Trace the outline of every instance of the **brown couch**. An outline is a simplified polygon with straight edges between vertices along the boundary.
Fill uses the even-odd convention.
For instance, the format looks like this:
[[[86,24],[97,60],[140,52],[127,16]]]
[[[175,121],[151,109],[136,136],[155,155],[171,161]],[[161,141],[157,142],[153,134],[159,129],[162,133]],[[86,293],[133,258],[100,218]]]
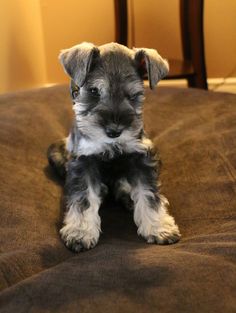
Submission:
[[[66,249],[59,237],[58,232],[62,219],[63,209],[62,192],[63,182],[58,179],[47,165],[46,150],[50,143],[67,135],[71,122],[72,112],[67,85],[0,96],[0,161],[0,190],[1,194],[0,205],[0,251],[0,313],[53,312],[70,312],[123,313],[160,312],[221,313],[236,312],[236,95],[209,92],[189,89],[159,88],[153,93],[148,91],[145,107],[145,117],[146,129],[160,150],[163,166],[161,177],[162,183],[162,191],[171,203],[171,212],[175,217],[183,236],[179,243],[169,246],[148,245],[136,235],[136,228],[132,220],[132,214],[111,202],[101,209],[103,232],[97,247],[87,252],[76,254]]]

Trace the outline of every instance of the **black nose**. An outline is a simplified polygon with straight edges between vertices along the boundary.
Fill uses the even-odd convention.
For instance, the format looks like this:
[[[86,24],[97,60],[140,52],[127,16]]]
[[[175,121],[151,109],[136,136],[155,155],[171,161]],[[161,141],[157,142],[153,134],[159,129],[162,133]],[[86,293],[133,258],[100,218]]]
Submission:
[[[105,130],[106,133],[108,137],[113,138],[119,137],[121,135],[122,131],[120,130],[109,127],[108,126]]]

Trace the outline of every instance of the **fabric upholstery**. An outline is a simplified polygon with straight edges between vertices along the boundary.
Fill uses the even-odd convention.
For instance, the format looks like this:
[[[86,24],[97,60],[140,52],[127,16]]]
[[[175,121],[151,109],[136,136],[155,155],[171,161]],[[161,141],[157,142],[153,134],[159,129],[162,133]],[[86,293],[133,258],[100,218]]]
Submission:
[[[63,181],[58,179],[47,164],[46,151],[49,144],[67,135],[70,128],[72,113],[68,86],[55,86],[50,88],[39,89],[0,96],[0,191],[1,195],[0,202],[0,313],[49,312],[110,312],[115,313],[168,312],[222,312],[227,313],[236,312],[236,127],[236,95],[209,92],[195,89],[184,89],[160,87],[155,91],[147,91],[145,106],[145,123],[147,132],[159,149],[163,163],[161,177],[163,194],[169,199],[171,213],[175,218],[182,234],[181,242],[168,246],[149,245],[137,236],[132,214],[113,202],[109,202],[101,208],[102,224],[102,232],[99,243],[94,249],[78,254],[69,251],[63,244],[58,234],[63,216]]]

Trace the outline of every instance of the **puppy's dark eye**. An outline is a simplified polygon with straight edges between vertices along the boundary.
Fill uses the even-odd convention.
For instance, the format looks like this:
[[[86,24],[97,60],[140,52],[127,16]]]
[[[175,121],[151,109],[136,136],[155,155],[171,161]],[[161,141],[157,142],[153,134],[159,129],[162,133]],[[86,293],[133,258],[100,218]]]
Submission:
[[[77,89],[76,89],[72,91],[72,95],[73,99],[77,98],[79,94],[79,90]]]
[[[96,88],[90,88],[89,91],[90,94],[95,97],[99,97],[100,95],[98,88],[94,87]]]

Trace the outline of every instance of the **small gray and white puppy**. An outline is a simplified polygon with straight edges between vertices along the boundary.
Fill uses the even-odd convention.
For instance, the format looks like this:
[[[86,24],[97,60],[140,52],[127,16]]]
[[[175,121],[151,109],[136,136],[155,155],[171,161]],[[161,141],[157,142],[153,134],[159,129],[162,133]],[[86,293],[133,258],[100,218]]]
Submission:
[[[143,128],[142,109],[144,97],[143,77],[147,74],[151,90],[168,72],[168,63],[158,54],[156,50],[143,48],[130,50],[126,47],[116,43],[110,43],[98,47],[90,43],[83,43],[62,51],[59,58],[64,69],[71,79],[71,84],[70,88],[75,116],[72,129],[68,137],[50,146],[48,152],[49,163],[66,176],[65,188],[66,204],[67,208],[64,219],[64,224],[60,231],[61,236],[67,247],[77,252],[92,248],[97,244],[101,230],[101,222],[99,214],[99,208],[107,192],[111,192],[117,199],[121,200],[133,210],[134,221],[137,226],[138,232],[148,243],[169,244],[177,242],[181,236],[173,217],[167,211],[168,201],[159,191],[158,179],[159,175],[159,162],[152,143],[145,134]]]

